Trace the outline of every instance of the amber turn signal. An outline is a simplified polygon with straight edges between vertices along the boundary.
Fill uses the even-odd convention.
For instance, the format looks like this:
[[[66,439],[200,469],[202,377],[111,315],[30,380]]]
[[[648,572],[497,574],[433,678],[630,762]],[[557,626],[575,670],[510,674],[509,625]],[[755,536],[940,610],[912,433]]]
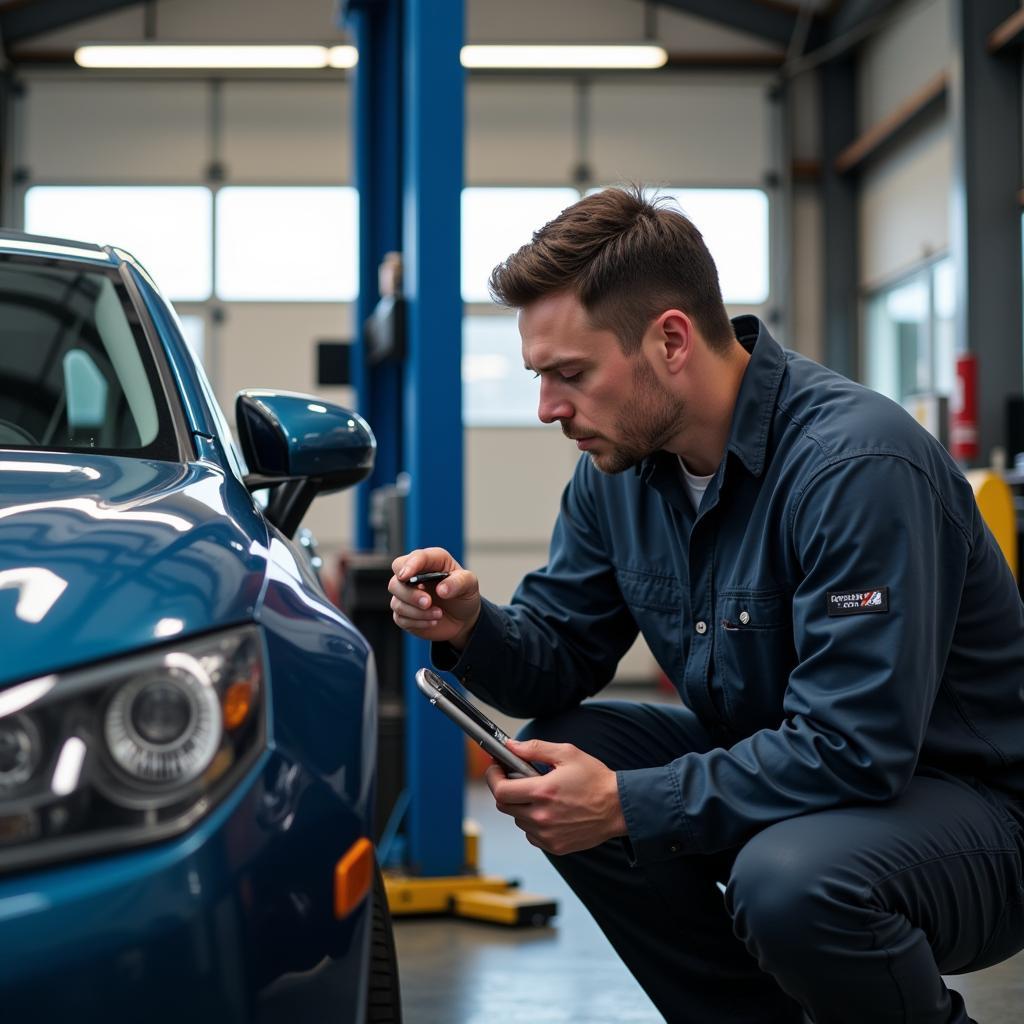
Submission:
[[[372,844],[367,838],[363,837],[356,841],[335,866],[334,909],[335,917],[339,919],[346,917],[356,908],[366,895],[371,885],[374,871],[374,853]]]
[[[222,706],[224,725],[229,731],[238,728],[247,718],[252,705],[253,697],[253,685],[247,681],[232,683],[227,689],[222,700]]]

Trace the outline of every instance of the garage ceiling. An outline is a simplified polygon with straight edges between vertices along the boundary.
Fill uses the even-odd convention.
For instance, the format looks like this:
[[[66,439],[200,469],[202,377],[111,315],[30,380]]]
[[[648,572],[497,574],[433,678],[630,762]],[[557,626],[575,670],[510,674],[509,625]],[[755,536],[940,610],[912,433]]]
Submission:
[[[136,4],[141,0],[0,0],[0,38],[5,49],[42,33],[58,29],[75,22],[111,12],[116,9]]]
[[[899,5],[900,0],[740,0],[621,0],[625,7],[674,10],[756,38],[793,56],[834,42],[858,30]],[[144,0],[0,0],[0,42],[8,54],[21,44],[76,23],[142,4]],[[174,0],[147,0],[146,5],[153,12]]]

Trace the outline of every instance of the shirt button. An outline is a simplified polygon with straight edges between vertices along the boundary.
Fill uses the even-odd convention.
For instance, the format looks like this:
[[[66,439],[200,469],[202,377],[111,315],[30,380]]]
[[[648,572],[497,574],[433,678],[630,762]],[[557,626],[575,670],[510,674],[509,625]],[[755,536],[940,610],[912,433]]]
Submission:
[[[739,614],[739,620],[741,624],[745,625],[749,624],[750,620],[750,615],[748,611],[744,610]]]
[[[696,623],[695,628],[696,632],[700,635],[704,635],[707,631],[708,627],[705,621],[701,620]]]
[[[678,844],[674,843],[669,845],[669,853],[675,854],[679,852],[680,848]]]

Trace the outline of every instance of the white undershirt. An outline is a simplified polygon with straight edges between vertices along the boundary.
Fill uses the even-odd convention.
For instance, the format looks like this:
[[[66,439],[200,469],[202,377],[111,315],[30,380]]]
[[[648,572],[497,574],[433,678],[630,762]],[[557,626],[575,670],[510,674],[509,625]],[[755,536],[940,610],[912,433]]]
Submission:
[[[698,476],[691,473],[687,468],[681,456],[677,456],[681,469],[686,487],[691,497],[695,510],[699,511],[700,505],[708,485],[714,476],[714,473],[704,476]]]

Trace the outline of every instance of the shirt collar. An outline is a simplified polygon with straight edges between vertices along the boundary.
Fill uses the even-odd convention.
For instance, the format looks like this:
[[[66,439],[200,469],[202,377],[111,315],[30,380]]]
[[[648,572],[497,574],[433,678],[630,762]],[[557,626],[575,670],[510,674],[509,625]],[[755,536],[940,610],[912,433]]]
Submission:
[[[758,318],[751,315],[743,315],[732,319],[735,335],[751,356],[743,377],[734,410],[726,450],[733,452],[754,476],[760,476],[764,468],[769,429],[774,415],[778,392],[786,364],[785,353]],[[656,452],[640,462],[635,469],[645,483],[650,482],[657,467],[669,453]]]
[[[775,413],[777,396],[786,364],[785,352],[772,337],[763,323],[753,315],[743,315],[732,320],[737,339],[752,354],[741,383],[734,409],[727,448],[737,456],[754,476],[760,476],[764,469],[769,430]]]

